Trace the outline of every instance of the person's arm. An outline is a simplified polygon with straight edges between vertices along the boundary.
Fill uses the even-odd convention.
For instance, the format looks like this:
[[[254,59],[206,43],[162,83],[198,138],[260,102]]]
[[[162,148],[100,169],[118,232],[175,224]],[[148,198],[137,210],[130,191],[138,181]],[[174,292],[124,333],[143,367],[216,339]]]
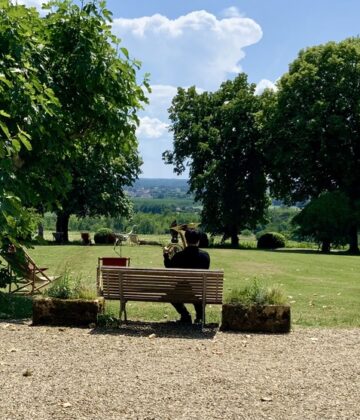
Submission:
[[[164,265],[166,268],[170,268],[172,267],[171,260],[169,256],[169,250],[165,246],[163,253],[164,261]]]
[[[200,251],[202,252],[204,264],[206,269],[209,269],[210,267],[210,258],[209,254],[205,251]]]

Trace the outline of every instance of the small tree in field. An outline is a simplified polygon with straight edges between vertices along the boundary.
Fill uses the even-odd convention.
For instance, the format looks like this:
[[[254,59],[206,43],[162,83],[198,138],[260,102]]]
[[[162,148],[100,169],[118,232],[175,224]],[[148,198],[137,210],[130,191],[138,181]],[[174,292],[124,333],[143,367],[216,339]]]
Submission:
[[[326,193],[321,195],[306,205],[302,211],[293,218],[293,222],[297,227],[296,233],[301,237],[305,238],[309,238],[321,244],[321,250],[326,253],[330,252],[331,246],[344,245],[349,241],[350,230],[352,221],[354,217],[351,213],[351,208],[349,200],[344,193],[338,192]]]

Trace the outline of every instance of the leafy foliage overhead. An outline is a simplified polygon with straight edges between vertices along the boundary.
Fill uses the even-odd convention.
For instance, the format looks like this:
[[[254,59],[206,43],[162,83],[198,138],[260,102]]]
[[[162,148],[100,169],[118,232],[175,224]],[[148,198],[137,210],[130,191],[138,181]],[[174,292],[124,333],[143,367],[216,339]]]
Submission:
[[[28,9],[22,6],[13,6],[10,1],[0,0],[0,7],[0,248],[6,249],[10,243],[16,244],[28,237],[34,227],[30,213],[24,210],[21,199],[27,195],[26,189],[22,188],[19,172],[24,163],[21,155],[22,151],[31,152],[33,138],[40,135],[44,130],[44,119],[53,117],[59,109],[59,103],[49,85],[50,79],[42,63],[48,49],[42,29],[43,24],[35,9]]]
[[[43,210],[51,209],[65,215],[61,231],[67,231],[68,214],[74,213],[80,216],[99,214],[129,214],[131,208],[123,190],[124,186],[132,183],[139,173],[141,161],[137,148],[138,144],[135,133],[138,122],[137,112],[147,100],[144,91],[149,88],[146,75],[142,86],[137,83],[136,75],[141,63],[129,58],[128,52],[111,32],[111,14],[106,8],[105,2],[89,1],[80,6],[69,0],[54,0],[46,4],[47,15],[41,19],[35,10],[9,4],[4,16],[17,12],[29,17],[29,24],[23,37],[24,48],[27,47],[30,64],[23,61],[19,64],[19,79],[16,92],[28,87],[29,92],[22,102],[14,100],[14,94],[6,85],[9,106],[13,106],[13,113],[4,110],[0,117],[5,118],[15,114],[22,124],[12,124],[18,129],[16,133],[9,124],[0,126],[6,135],[13,136],[12,140],[16,154],[9,162],[6,175],[11,176],[10,167],[16,167],[16,176],[13,183],[27,206],[35,206]],[[38,89],[41,94],[35,103],[25,102],[28,96],[32,99]],[[34,79],[25,80],[23,74],[27,74],[28,68],[34,71]],[[19,39],[14,39],[9,30],[10,37],[15,46],[22,45]],[[19,148],[20,140],[28,148]],[[23,101],[27,106],[17,110]],[[4,63],[5,68],[9,69],[9,63]]]
[[[5,250],[10,243],[21,244],[33,232],[35,221],[23,206],[44,210],[57,209],[63,212],[73,212],[80,215],[121,213],[128,214],[130,208],[122,188],[130,183],[138,176],[141,160],[138,154],[135,132],[138,123],[137,112],[146,101],[144,90],[149,89],[146,75],[142,86],[137,83],[136,75],[141,63],[129,58],[129,53],[111,33],[111,14],[107,9],[104,1],[93,1],[81,2],[81,6],[70,0],[52,0],[46,5],[47,15],[41,18],[35,8],[29,8],[7,0],[0,0],[0,247]]]

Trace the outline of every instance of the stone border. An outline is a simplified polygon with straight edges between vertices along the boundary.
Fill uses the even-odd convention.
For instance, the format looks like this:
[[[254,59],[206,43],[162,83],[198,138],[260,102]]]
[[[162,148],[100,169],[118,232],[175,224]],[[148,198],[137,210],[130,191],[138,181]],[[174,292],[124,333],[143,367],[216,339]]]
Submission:
[[[33,299],[33,325],[45,325],[68,326],[89,326],[89,324],[97,324],[97,315],[104,312],[104,298],[98,298],[93,300],[77,299],[58,299],[56,298],[42,297]]]
[[[255,305],[248,307],[238,304],[231,303],[229,304],[223,304],[222,311],[222,321],[220,329],[222,331],[262,332],[263,333],[286,333],[290,332],[291,324],[291,320],[290,305]]]

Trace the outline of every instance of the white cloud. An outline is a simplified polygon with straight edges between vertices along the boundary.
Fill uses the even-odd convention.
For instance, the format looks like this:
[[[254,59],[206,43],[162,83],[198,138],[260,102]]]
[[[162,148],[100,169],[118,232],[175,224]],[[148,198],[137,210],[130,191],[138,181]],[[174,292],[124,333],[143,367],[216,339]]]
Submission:
[[[167,111],[171,104],[172,98],[177,94],[177,87],[168,85],[151,85],[152,92],[149,95],[149,103],[140,116],[140,126],[137,131],[137,135],[139,140],[139,150],[144,162],[142,169],[143,173],[142,176],[149,177],[174,177],[172,166],[163,164],[162,155],[164,151],[172,148],[172,134],[168,132],[168,127],[169,123]]]
[[[187,86],[196,85],[206,89],[216,89],[222,81],[228,78],[229,73],[236,73],[242,71],[239,62],[245,55],[243,49],[259,41],[263,35],[260,27],[254,20],[238,16],[233,16],[220,19],[205,10],[192,12],[172,20],[160,14],[133,19],[114,19],[113,30],[123,41],[123,43],[136,58],[143,62],[143,70],[150,72],[151,83],[178,86]]]
[[[257,95],[261,95],[264,91],[266,89],[270,89],[274,91],[278,90],[277,89],[276,85],[271,81],[266,79],[262,79],[257,85],[255,90],[255,94]]]
[[[240,12],[238,8],[234,6],[227,8],[223,10],[222,15],[222,16],[227,17],[243,17],[243,16]]]
[[[146,116],[141,118],[140,119],[140,124],[137,130],[137,136],[144,138],[158,138],[168,131],[168,125],[157,118],[151,118]]]
[[[142,176],[147,177],[157,177],[172,178],[175,176],[172,165],[166,165],[162,160],[162,153],[166,150],[172,149],[173,135],[168,130],[170,122],[168,118],[168,109],[174,96],[176,95],[178,89],[174,86],[168,85],[151,85],[152,92],[149,96],[149,104],[140,116],[141,125],[137,131],[137,135],[139,140],[139,152],[143,159],[144,163],[142,167]],[[180,177],[188,178],[188,170]]]
[[[168,113],[167,111],[171,104],[172,99],[177,93],[177,89],[175,86],[165,85],[152,85],[151,88],[152,92],[148,95],[149,99],[149,105],[147,105],[145,111],[142,113],[152,118],[157,118],[163,121],[168,119]]]

